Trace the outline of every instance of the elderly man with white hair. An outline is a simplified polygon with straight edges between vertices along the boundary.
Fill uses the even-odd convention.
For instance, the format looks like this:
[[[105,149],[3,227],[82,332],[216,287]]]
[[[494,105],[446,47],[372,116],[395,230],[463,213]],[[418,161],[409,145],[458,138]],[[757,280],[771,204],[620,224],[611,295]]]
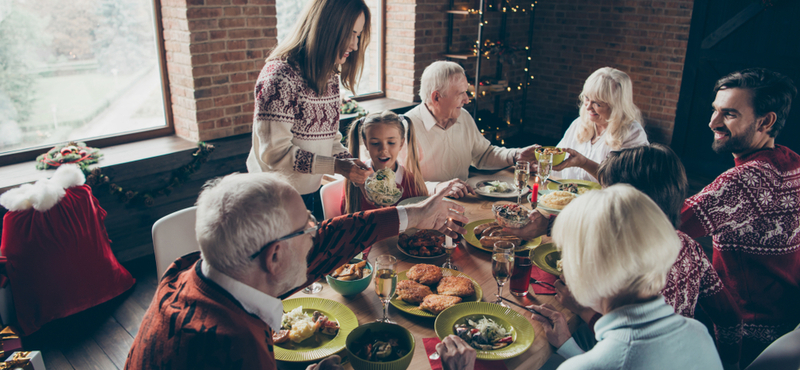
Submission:
[[[453,236],[466,231],[451,220],[467,222],[462,206],[443,200],[444,192],[416,205],[386,208],[347,215],[318,223],[306,209],[300,194],[278,173],[232,174],[207,184],[197,200],[196,232],[201,251],[180,258],[172,264],[162,278],[126,361],[125,369],[276,369],[272,335],[280,329],[283,308],[281,300],[330,272],[373,243],[395,235],[407,228],[437,229]],[[333,356],[309,368],[340,369],[338,356]]]
[[[677,314],[660,293],[665,284],[667,276],[681,249],[681,242],[667,217],[649,197],[627,184],[617,184],[602,190],[590,192],[576,199],[564,209],[555,222],[552,235],[561,250],[563,273],[575,300],[583,306],[592,308],[604,315],[593,325],[598,344],[585,354],[571,337],[564,316],[551,305],[534,306],[545,316],[533,316],[544,328],[547,339],[568,360],[559,367],[567,369],[723,369],[713,341],[704,325],[697,321]]]
[[[472,189],[464,182],[468,176],[470,164],[479,169],[501,169],[512,165],[519,160],[535,162],[534,149],[539,146],[531,146],[520,149],[509,149],[492,145],[480,132],[473,118],[462,107],[469,102],[468,90],[469,85],[463,68],[458,64],[447,61],[437,61],[426,67],[421,78],[420,96],[422,103],[405,114],[410,118],[417,134],[421,172],[430,192],[446,186],[441,182],[453,179],[463,180],[456,184],[452,196],[456,198],[472,193]],[[407,153],[401,153],[404,161]]]

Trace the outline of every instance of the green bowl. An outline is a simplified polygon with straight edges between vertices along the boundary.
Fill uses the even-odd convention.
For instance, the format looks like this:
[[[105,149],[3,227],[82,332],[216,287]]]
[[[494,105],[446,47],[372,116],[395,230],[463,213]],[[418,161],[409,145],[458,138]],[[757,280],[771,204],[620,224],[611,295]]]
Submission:
[[[567,153],[565,152],[560,153],[562,154],[554,154],[553,157],[553,166],[555,166],[561,163],[565,160]],[[538,162],[540,154],[538,150],[536,151],[535,152],[535,156]],[[541,148],[556,148],[553,146],[544,146]]]
[[[403,370],[408,368],[412,360],[415,349],[415,339],[409,330],[396,324],[392,324],[377,322],[372,322],[360,326],[352,330],[346,339],[346,348],[349,360],[354,370]],[[388,332],[398,339],[401,344],[410,351],[407,354],[399,359],[388,362],[375,362],[365,360],[355,355],[353,351],[352,344],[365,333],[368,329],[375,333]]]
[[[357,280],[345,281],[336,279],[329,275],[326,276],[327,283],[333,290],[344,296],[354,295],[363,292],[370,284],[374,270],[368,260],[366,266],[371,271],[369,275]],[[352,264],[357,263],[363,260],[358,258],[352,258],[349,263]]]

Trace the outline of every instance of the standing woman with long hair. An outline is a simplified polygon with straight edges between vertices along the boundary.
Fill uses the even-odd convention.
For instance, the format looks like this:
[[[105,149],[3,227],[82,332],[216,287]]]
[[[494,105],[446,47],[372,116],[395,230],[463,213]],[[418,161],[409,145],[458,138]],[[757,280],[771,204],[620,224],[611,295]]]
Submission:
[[[315,194],[319,191],[323,174],[339,173],[354,183],[362,184],[373,171],[358,159],[353,158],[341,142],[342,135],[339,131],[340,83],[346,88],[353,91],[362,71],[365,49],[369,42],[370,28],[370,12],[363,0],[310,0],[299,17],[291,34],[270,53],[256,83],[252,147],[246,163],[249,172],[277,171],[286,174],[290,183],[300,192],[308,209],[313,211]]]

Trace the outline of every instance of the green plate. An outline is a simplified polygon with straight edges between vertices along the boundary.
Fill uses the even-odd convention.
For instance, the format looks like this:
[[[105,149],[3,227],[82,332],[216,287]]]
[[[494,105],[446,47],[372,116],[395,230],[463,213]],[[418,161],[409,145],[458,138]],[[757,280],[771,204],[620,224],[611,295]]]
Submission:
[[[589,188],[593,190],[598,190],[602,189],[601,184],[594,182],[585,180],[563,179],[557,181],[564,183],[576,183],[579,187],[584,186]],[[559,190],[559,185],[553,182],[547,182],[547,190]]]
[[[465,228],[467,231],[463,236],[466,241],[473,246],[477,248],[485,251],[492,252],[493,250],[482,246],[480,242],[476,237],[474,232],[474,228],[480,225],[491,222],[495,222],[495,219],[485,219],[472,222],[466,225]],[[537,246],[541,243],[541,236],[536,238],[528,241],[515,249],[515,251],[520,251],[526,249],[532,249]]]
[[[392,306],[404,312],[414,315],[424,317],[436,317],[437,315],[424,310],[420,309],[418,305],[408,303],[395,296],[390,301]],[[468,302],[479,302],[482,298],[482,289],[476,281],[466,274],[459,271],[443,268],[441,268],[444,277],[445,276],[466,277],[472,280],[475,291],[475,295],[464,297],[462,297],[462,303],[456,304],[459,305]],[[408,280],[406,275],[409,270],[398,272],[398,283],[403,280]],[[431,290],[435,293],[437,292],[436,287],[431,287]]]
[[[347,336],[354,328],[358,327],[358,321],[354,313],[341,303],[326,299],[309,297],[288,299],[283,301],[284,311],[289,311],[299,306],[303,306],[303,311],[310,315],[315,311],[319,311],[331,320],[339,321],[340,329],[336,336],[332,337],[319,333],[300,343],[290,342],[274,346],[275,360],[290,362],[303,362],[320,360],[334,354],[344,349]]]
[[[560,252],[554,243],[547,243],[534,248],[531,260],[535,265],[544,271],[559,277],[561,274],[556,267],[556,261],[560,259]]]
[[[479,302],[470,302],[456,305],[445,310],[436,319],[434,326],[437,336],[442,339],[451,334],[455,334],[454,325],[464,323],[468,319],[475,321],[485,316],[507,329],[511,329],[513,341],[509,346],[496,350],[477,350],[477,359],[488,360],[503,360],[515,357],[527,351],[534,341],[534,329],[528,319],[511,309],[493,303]]]

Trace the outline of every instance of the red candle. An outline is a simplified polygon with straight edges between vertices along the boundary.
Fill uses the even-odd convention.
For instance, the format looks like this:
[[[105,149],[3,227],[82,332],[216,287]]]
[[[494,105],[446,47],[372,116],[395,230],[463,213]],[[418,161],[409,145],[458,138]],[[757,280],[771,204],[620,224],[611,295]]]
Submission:
[[[539,181],[539,177],[535,176],[532,193],[531,198],[531,204],[536,203],[538,199]]]

